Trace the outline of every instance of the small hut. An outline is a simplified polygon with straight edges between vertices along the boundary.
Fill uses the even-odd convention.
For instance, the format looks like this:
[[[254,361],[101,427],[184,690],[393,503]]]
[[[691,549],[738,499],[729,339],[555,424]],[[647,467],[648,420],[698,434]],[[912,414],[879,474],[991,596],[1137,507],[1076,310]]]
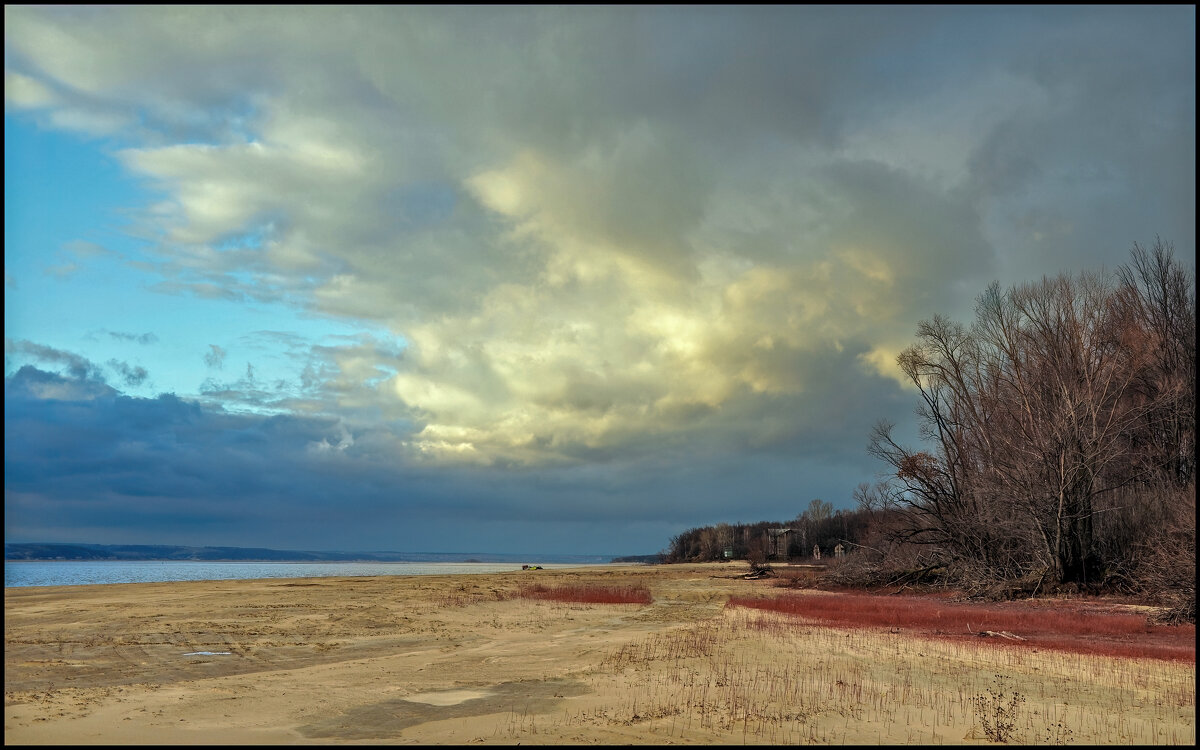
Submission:
[[[767,537],[766,554],[768,558],[781,557],[786,557],[788,552],[789,543],[789,539],[792,529],[788,528],[779,528],[777,529],[768,529],[766,533]]]

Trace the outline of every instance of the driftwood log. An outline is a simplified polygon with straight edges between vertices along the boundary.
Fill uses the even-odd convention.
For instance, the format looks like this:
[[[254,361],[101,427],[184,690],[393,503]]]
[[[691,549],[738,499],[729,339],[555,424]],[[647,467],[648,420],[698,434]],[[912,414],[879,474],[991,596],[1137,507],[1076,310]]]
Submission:
[[[999,637],[1011,640],[1017,640],[1021,641],[1026,640],[1025,638],[1018,636],[1007,631],[981,631],[978,635],[981,637]]]
[[[970,633],[979,637],[998,637],[1010,640],[1015,640],[1022,641],[1027,640],[1026,638],[1016,635],[1008,631],[1000,631],[984,630],[977,632],[972,629],[968,623],[968,630]]]

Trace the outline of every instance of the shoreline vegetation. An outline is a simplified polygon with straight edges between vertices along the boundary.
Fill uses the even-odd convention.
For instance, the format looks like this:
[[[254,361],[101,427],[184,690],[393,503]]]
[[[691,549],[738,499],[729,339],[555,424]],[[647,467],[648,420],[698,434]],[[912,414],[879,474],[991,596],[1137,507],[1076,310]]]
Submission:
[[[813,566],[775,565],[773,577],[749,579],[745,561],[528,570],[497,574],[348,577],[15,588],[5,589],[5,737],[8,744],[592,744],[836,744],[1193,744],[1195,740],[1195,625],[1151,625],[1148,607],[1082,595],[983,604],[956,600],[946,592],[867,594],[817,590]]]

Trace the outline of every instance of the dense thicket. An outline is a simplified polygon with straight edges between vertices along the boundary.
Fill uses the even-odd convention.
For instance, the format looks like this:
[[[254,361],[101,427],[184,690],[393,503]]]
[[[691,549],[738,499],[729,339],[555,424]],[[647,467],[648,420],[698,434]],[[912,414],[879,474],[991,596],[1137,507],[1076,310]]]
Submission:
[[[1130,263],[1114,272],[1064,275],[1003,290],[995,283],[978,298],[974,322],[968,327],[939,316],[919,324],[916,341],[897,361],[917,390],[924,450],[900,446],[893,438],[891,424],[880,423],[871,438],[870,451],[892,467],[892,477],[874,493],[873,504],[898,516],[888,540],[919,548],[926,564],[943,566],[979,583],[1025,580],[1042,585],[1098,585],[1174,596],[1177,609],[1194,619],[1195,525],[1195,275],[1175,260],[1171,246],[1158,241],[1150,250],[1135,244]]]
[[[827,554],[839,542],[851,553],[836,574],[842,583],[874,584],[940,580],[983,593],[1018,594],[1069,588],[1148,594],[1170,608],[1173,619],[1195,621],[1196,327],[1195,271],[1176,260],[1172,247],[1158,239],[1150,249],[1134,244],[1130,262],[1111,273],[1084,271],[1002,289],[994,283],[978,298],[973,322],[969,326],[938,316],[918,324],[917,339],[897,360],[917,392],[922,448],[899,445],[888,422],[879,423],[871,436],[868,450],[890,468],[882,481],[856,489],[857,510],[836,512],[820,499],[789,523],[724,524],[691,529],[675,537],[663,557],[668,561],[720,560],[727,556],[754,561],[768,556],[771,529],[791,528],[788,550],[776,557],[807,558],[816,544]]]

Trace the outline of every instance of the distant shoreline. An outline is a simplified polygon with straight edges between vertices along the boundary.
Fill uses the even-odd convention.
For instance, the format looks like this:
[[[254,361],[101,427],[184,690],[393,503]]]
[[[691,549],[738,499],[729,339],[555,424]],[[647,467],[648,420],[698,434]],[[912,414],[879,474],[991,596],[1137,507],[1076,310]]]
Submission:
[[[49,543],[9,543],[5,542],[5,562],[108,561],[217,562],[323,562],[394,562],[571,563],[641,562],[640,558],[657,556],[635,556],[623,558],[611,555],[576,555],[457,552],[438,553],[305,551],[231,547],[200,547],[169,545],[116,545]]]
[[[307,578],[348,578],[390,576],[464,575],[501,573],[506,574],[521,573],[522,569],[554,570],[634,567],[637,563],[580,562],[540,563],[531,564],[514,562],[340,561],[210,561],[188,560],[19,560],[5,564],[5,589],[36,587],[50,588],[70,586],[235,580],[241,581]]]

